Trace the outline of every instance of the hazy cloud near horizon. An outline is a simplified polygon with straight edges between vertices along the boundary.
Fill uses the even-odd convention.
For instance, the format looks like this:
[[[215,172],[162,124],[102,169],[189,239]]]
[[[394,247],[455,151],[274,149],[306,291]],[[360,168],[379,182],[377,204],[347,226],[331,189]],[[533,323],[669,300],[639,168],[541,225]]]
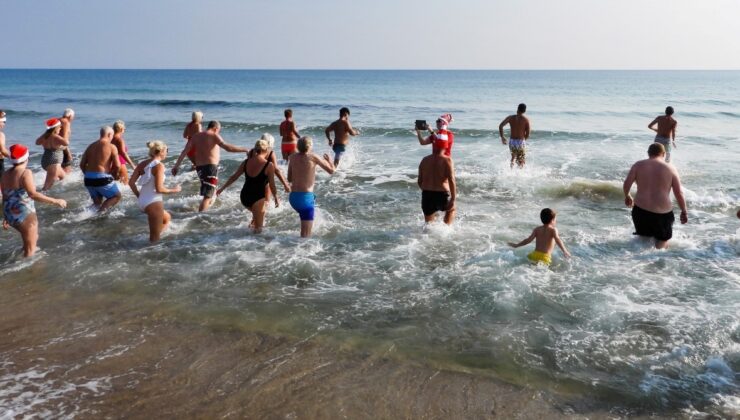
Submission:
[[[148,0],[106,1],[68,0],[64,2],[0,0],[3,18],[0,33],[5,45],[0,65],[4,68],[209,68],[338,69],[740,69],[740,0],[670,1],[640,0],[461,0],[456,3],[439,1],[405,0],[346,1],[324,0],[305,2],[294,0],[215,0],[207,3],[190,0]]]

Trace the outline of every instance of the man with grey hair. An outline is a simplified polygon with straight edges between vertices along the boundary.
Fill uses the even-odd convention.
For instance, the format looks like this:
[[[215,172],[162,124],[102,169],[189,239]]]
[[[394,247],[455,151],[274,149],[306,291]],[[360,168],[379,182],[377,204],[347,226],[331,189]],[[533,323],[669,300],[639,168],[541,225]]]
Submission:
[[[312,138],[307,136],[299,139],[297,143],[297,147],[298,153],[291,154],[289,158],[288,171],[287,179],[290,184],[290,190],[289,201],[294,210],[298,212],[301,222],[301,237],[307,237],[311,235],[314,216],[315,196],[313,192],[315,180],[316,167],[317,165],[330,174],[334,173],[335,167],[327,153],[323,155],[323,159],[311,152],[312,144]]]
[[[68,108],[64,110],[63,115],[60,119],[61,125],[61,129],[59,135],[64,138],[70,143],[71,137],[71,124],[75,116],[74,109]],[[72,166],[73,158],[69,145],[63,149],[63,160],[61,165],[63,170],[69,174],[72,170]]]
[[[80,167],[84,174],[84,183],[93,201],[93,205],[101,212],[106,210],[117,204],[121,197],[121,193],[115,180],[119,178],[120,164],[116,147],[112,144],[113,130],[110,126],[105,126],[100,129],[100,138],[87,147],[80,161]]]

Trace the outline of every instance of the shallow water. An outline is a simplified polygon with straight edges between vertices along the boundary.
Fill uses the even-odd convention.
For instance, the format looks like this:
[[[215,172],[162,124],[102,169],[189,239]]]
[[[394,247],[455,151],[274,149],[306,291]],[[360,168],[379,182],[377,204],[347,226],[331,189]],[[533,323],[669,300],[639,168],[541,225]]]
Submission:
[[[362,131],[336,175],[319,174],[316,188],[318,209],[313,239],[300,240],[298,219],[281,191],[282,205],[268,212],[265,234],[248,234],[249,219],[238,198],[240,180],[205,214],[197,214],[197,180],[192,172],[167,180],[183,184],[184,193],[164,199],[174,222],[161,243],[149,246],[145,220],[129,190],[117,208],[105,216],[93,216],[78,171],[51,191],[71,203],[65,211],[38,204],[41,227],[40,255],[28,261],[19,260],[17,235],[5,232],[0,250],[0,286],[19,279],[51,284],[68,294],[93,293],[135,301],[140,294],[177,307],[205,323],[248,326],[253,331],[323,340],[361,351],[385,351],[390,345],[402,360],[501,378],[534,388],[588,397],[620,412],[735,415],[738,411],[740,356],[740,240],[735,213],[739,204],[737,127],[740,116],[731,113],[740,103],[740,72],[92,72],[0,71],[0,106],[9,109],[8,138],[32,144],[44,119],[70,106],[77,110],[72,150],[81,151],[100,124],[122,117],[128,123],[126,137],[135,160],[143,158],[145,140],[163,138],[177,151],[182,128],[195,108],[224,121],[224,136],[228,142],[249,146],[265,129],[275,134],[284,106],[293,106],[299,128],[319,139],[341,105],[351,107],[353,124]],[[631,163],[643,157],[652,137],[645,127],[668,104],[675,106],[680,126],[674,160],[686,189],[690,223],[675,226],[671,248],[661,252],[633,236],[629,212],[622,204],[621,183]],[[418,145],[410,128],[416,118],[431,120],[443,112],[453,112],[456,141],[453,151],[459,188],[458,219],[453,227],[436,224],[423,233],[416,176],[418,162],[429,150]],[[552,268],[530,266],[524,258],[531,247],[513,250],[505,244],[528,236],[543,206],[558,210],[558,230],[575,258],[564,260],[557,250]],[[492,133],[500,120],[522,100],[527,102],[534,129],[525,170],[510,170],[507,150]],[[15,370],[13,352],[0,352],[0,379],[15,385],[0,396],[0,406],[20,415],[34,412],[34,405],[20,397],[44,372]],[[51,387],[55,399],[75,402],[75,393],[107,394],[115,388],[93,383],[67,390],[62,383]],[[224,152],[220,178],[225,181],[242,157]],[[37,185],[43,181],[38,147],[32,148]],[[69,340],[102,327],[60,333]],[[44,405],[49,415],[76,411]],[[116,348],[106,348],[97,357],[117,357]],[[328,152],[327,143],[317,140],[317,152]]]

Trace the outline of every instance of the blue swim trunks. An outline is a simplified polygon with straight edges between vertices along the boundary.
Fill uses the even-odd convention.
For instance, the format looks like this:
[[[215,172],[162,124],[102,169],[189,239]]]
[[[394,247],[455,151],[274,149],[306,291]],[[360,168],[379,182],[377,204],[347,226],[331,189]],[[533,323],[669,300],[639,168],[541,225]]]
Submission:
[[[332,149],[334,151],[335,155],[335,161],[336,161],[340,160],[342,156],[346,151],[346,144],[340,144],[334,143]]]
[[[313,221],[314,219],[315,195],[311,192],[291,192],[289,195],[289,201],[292,208],[298,212],[301,220],[304,221]]]
[[[117,184],[110,174],[99,172],[84,172],[84,183],[92,199],[95,200],[101,198],[109,199],[121,194]]]

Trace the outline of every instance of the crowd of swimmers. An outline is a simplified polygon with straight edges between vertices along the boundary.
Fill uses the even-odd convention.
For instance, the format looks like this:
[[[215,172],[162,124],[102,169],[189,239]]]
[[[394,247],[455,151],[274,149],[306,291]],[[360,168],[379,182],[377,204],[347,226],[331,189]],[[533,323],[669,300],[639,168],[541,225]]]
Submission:
[[[196,111],[183,131],[184,147],[171,170],[171,175],[177,175],[186,157],[200,180],[200,212],[209,209],[214,198],[243,176],[244,182],[240,195],[241,204],[252,213],[250,228],[257,234],[263,229],[268,202],[272,199],[276,207],[280,205],[275,179],[279,180],[288,196],[290,205],[299,214],[301,238],[311,236],[315,209],[314,183],[317,167],[331,174],[335,172],[352,137],[360,134],[350,123],[350,109],[340,108],[339,118],[325,129],[326,140],[334,153],[333,160],[327,153],[320,157],[313,152],[313,138],[299,134],[290,109],[284,111],[285,120],[280,124],[281,156],[287,163],[287,179],[281,172],[274,149],[274,137],[266,132],[251,149],[227,143],[220,135],[221,124],[214,120],[202,129],[203,113]],[[168,147],[164,142],[156,140],[147,143],[148,157],[137,164],[130,157],[124,136],[126,129],[124,121],[116,121],[113,125],[101,127],[98,140],[89,145],[80,157],[79,166],[84,176],[84,184],[97,211],[104,212],[119,203],[122,193],[116,180],[128,185],[137,198],[139,209],[147,215],[151,242],[158,241],[171,220],[171,215],[164,209],[162,195],[181,192],[181,186],[166,187],[164,161],[168,154]],[[46,120],[46,130],[35,142],[44,149],[40,164],[47,174],[41,191],[36,190],[28,164],[29,152],[26,146],[15,144],[7,148],[3,131],[8,117],[0,109],[0,173],[3,201],[3,228],[13,227],[22,235],[24,256],[34,255],[38,238],[38,221],[35,213],[34,200],[66,208],[67,202],[43,194],[73,169],[70,144],[74,111],[68,108],[60,118]],[[687,208],[677,170],[669,162],[671,147],[675,147],[676,121],[669,106],[664,113],[649,124],[650,129],[656,131],[655,141],[648,147],[648,159],[638,161],[631,168],[623,184],[626,206],[631,208],[635,234],[655,239],[655,248],[665,248],[671,238],[674,215],[670,194],[672,190],[680,209],[680,223],[688,222]],[[416,134],[420,145],[432,145],[432,153],[421,160],[418,170],[418,185],[421,190],[421,208],[426,223],[431,223],[441,211],[445,224],[452,224],[455,216],[457,192],[452,154],[454,134],[449,128],[453,120],[452,114],[443,114],[435,122],[436,129],[417,125]],[[530,236],[518,243],[508,243],[515,248],[535,241],[535,250],[527,256],[532,262],[550,264],[553,249],[556,244],[567,258],[570,254],[560,238],[556,226],[556,211],[546,208],[539,213],[542,225],[534,229]],[[520,104],[515,114],[506,117],[498,126],[501,142],[509,147],[512,166],[524,167],[531,130],[525,104]],[[222,186],[217,187],[221,149],[234,153],[245,153],[247,157]],[[630,191],[635,182],[638,189],[633,199]],[[507,139],[503,131],[508,124],[511,136]],[[130,177],[126,166],[133,168]]]

